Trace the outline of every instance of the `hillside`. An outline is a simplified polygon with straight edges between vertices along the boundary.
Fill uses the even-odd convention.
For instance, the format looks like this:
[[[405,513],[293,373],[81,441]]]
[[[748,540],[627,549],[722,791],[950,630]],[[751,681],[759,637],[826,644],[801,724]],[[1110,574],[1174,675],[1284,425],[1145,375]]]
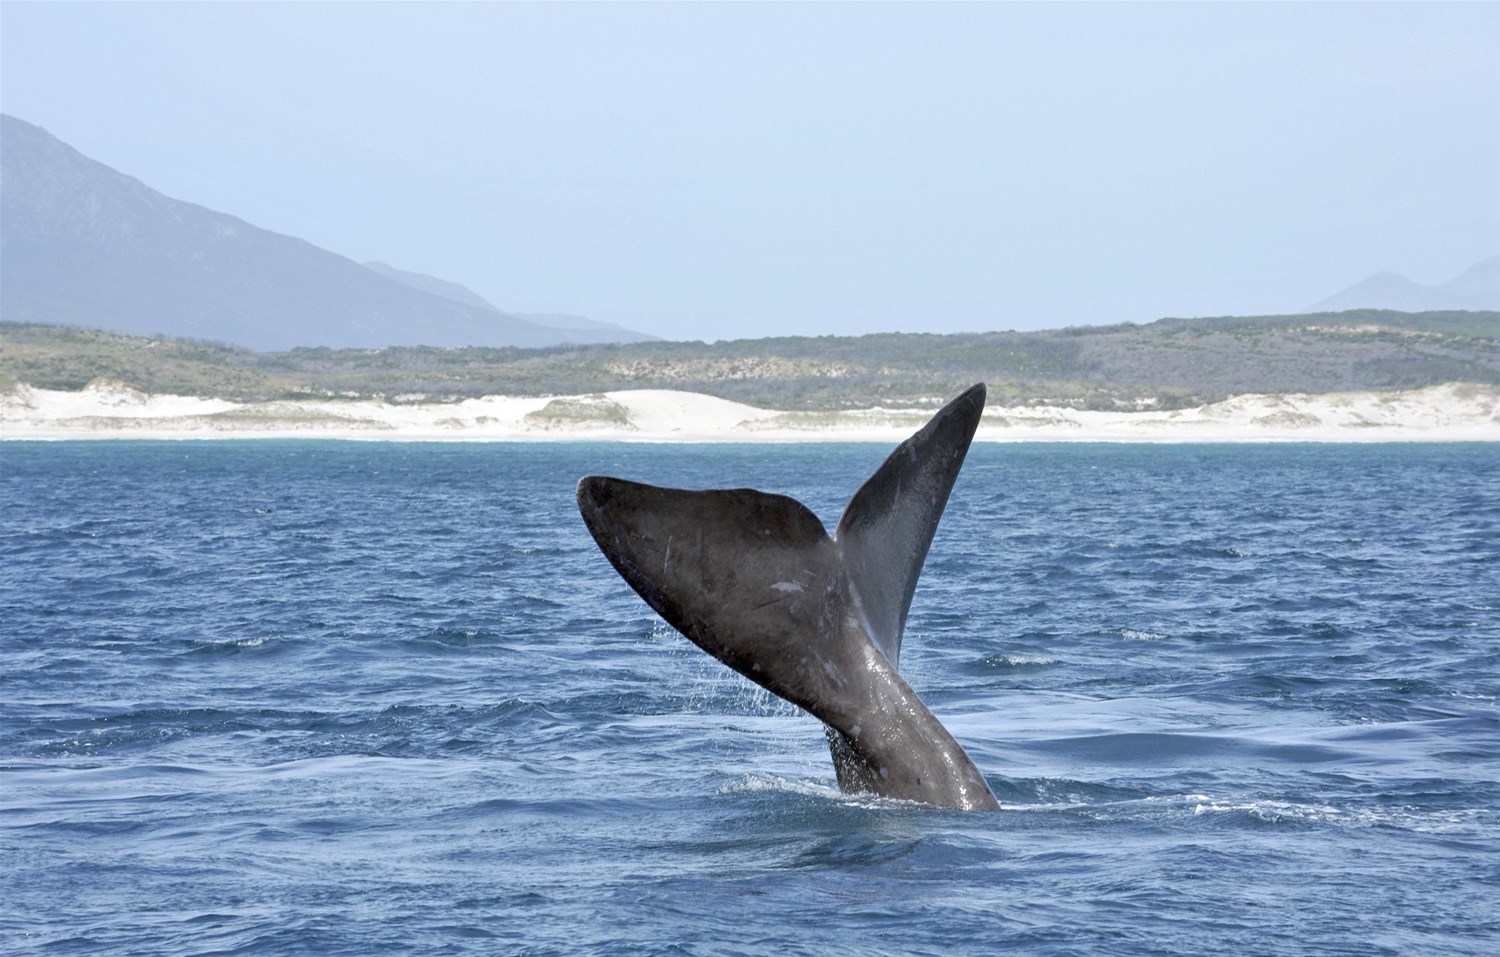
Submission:
[[[265,353],[198,341],[145,338],[52,326],[0,323],[0,387],[20,381],[42,389],[78,389],[101,376],[150,392],[249,400],[310,396],[455,398],[492,394],[523,396],[586,394],[623,389],[679,389],[770,408],[812,410],[930,404],[978,380],[988,381],[994,402],[1104,409],[1187,407],[1238,394],[1412,389],[1448,382],[1500,384],[1500,313],[1405,313],[1360,311],[1328,315],[1162,320],[1152,324],[952,335],[909,334],[744,340],[716,343],[653,342],[528,350],[481,348],[302,349]]]
[[[395,344],[442,346],[542,346],[587,338],[504,313],[485,302],[464,301],[463,287],[380,265],[374,269],[296,238],[264,230],[238,218],[165,196],[137,180],[86,157],[38,127],[9,116],[0,116],[0,315],[5,321],[76,325],[130,333],[220,340],[258,349],[284,349],[296,346],[379,347]]]

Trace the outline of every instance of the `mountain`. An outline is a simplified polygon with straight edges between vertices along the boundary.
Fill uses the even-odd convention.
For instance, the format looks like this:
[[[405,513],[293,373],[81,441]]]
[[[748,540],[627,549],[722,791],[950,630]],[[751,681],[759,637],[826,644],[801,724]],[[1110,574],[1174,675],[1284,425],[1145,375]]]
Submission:
[[[7,321],[53,323],[144,335],[161,335],[227,342],[263,351],[300,347],[375,348],[391,346],[549,346],[569,341],[562,333],[492,309],[421,289],[296,238],[264,230],[235,217],[176,200],[83,155],[40,128],[10,116],[0,114],[0,317]]]
[[[1500,256],[1493,256],[1471,267],[1463,273],[1446,283],[1441,287],[1446,291],[1483,304],[1480,308],[1489,309],[1500,308]]]
[[[563,344],[619,343],[653,341],[657,338],[614,324],[579,316],[552,314],[509,313],[513,317],[555,331],[560,337],[559,342]],[[424,291],[473,306],[498,312],[495,306],[478,294],[460,284],[424,274],[400,269],[378,262],[366,262],[364,266],[378,273]]]
[[[1439,286],[1426,285],[1389,271],[1380,272],[1304,310],[1309,313],[1334,312],[1355,309],[1386,309],[1410,312],[1462,310],[1500,310],[1500,255],[1480,262],[1453,279]]]
[[[574,315],[561,314],[513,313],[524,320],[556,330],[564,336],[571,345],[663,341],[658,337],[644,334],[616,324]]]
[[[486,299],[461,284],[440,279],[429,275],[400,269],[381,262],[373,261],[364,263],[365,267],[379,274],[403,283],[411,287],[461,303],[478,308],[496,312],[500,311]]]

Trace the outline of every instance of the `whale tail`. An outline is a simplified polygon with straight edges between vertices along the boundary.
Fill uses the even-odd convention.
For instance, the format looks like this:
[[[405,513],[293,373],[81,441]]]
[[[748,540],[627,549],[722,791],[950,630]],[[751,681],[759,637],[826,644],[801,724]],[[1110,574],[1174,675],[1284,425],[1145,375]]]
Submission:
[[[981,383],[966,391],[893,452],[850,500],[831,538],[813,512],[789,497],[747,489],[685,490],[592,475],[581,480],[576,493],[582,518],[602,551],[629,585],[674,628],[735,671],[815,715],[825,723],[841,788],[960,808],[995,807],[993,795],[968,757],[897,672],[902,635],[913,592],[933,536],[983,410],[985,390]]]

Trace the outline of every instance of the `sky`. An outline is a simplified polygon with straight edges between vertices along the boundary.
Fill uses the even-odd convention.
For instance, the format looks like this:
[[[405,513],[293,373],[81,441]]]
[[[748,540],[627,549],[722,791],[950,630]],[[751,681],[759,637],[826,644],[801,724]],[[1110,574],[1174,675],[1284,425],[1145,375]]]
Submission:
[[[1436,285],[1500,250],[1500,3],[604,3],[58,3],[0,2],[0,110],[40,126],[87,155],[162,191],[362,261],[377,260],[467,285],[504,310],[584,315],[671,339],[1049,328],[1186,316],[1295,312],[1383,269]]]

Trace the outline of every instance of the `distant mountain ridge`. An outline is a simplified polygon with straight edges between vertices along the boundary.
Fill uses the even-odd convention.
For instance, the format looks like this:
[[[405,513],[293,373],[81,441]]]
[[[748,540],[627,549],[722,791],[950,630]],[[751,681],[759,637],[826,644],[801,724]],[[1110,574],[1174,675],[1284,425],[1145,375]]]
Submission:
[[[1304,310],[1309,313],[1333,312],[1355,309],[1387,309],[1410,312],[1458,310],[1480,311],[1500,309],[1500,256],[1493,256],[1476,264],[1452,279],[1438,286],[1422,284],[1390,271],[1380,272]]]
[[[654,337],[584,317],[537,313],[507,313],[461,284],[375,262],[364,265],[296,238],[265,230],[232,216],[174,199],[85,156],[34,125],[0,113],[0,321],[74,326],[145,336],[165,336],[224,342],[266,352],[308,346],[338,348],[434,347],[536,347],[654,341]],[[1500,256],[1493,256],[1439,286],[1426,286],[1394,273],[1379,273],[1309,308],[1309,312],[1328,313],[1370,308],[1411,312],[1500,310]]]
[[[267,231],[230,215],[171,198],[84,155],[32,124],[0,113],[0,320],[89,327],[137,335],[160,335],[226,342],[268,352],[305,346],[340,348],[503,346],[541,347],[574,343],[576,336],[496,310],[461,286],[384,266],[385,273],[290,236]]]
[[[379,274],[425,292],[478,308],[496,312],[501,311],[483,297],[462,285],[421,273],[400,269],[382,262],[373,261],[362,264],[367,268]]]
[[[559,344],[617,343],[659,341],[656,337],[633,331],[618,325],[579,316],[552,314],[506,313],[516,318],[554,331],[562,337]],[[501,311],[486,299],[463,285],[420,273],[399,269],[380,262],[366,262],[365,266],[373,271],[427,292],[469,305],[497,312]]]

